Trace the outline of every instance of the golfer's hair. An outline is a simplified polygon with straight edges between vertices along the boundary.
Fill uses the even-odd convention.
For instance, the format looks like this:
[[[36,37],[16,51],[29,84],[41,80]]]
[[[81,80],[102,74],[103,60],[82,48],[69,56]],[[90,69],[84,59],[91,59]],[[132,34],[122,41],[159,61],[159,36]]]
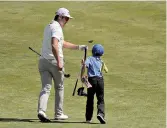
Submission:
[[[54,21],[57,21],[59,17],[59,15],[57,15],[54,17]]]
[[[97,53],[93,56],[96,56],[101,57],[102,55],[98,53]]]

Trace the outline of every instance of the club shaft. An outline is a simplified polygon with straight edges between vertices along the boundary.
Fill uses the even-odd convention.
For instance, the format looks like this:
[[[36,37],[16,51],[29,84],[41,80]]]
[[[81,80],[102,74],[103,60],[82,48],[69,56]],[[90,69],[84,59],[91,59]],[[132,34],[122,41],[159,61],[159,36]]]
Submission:
[[[49,60],[39,53],[32,48],[30,46],[29,49],[35,53],[40,56],[46,60],[50,63],[51,63],[50,60]],[[65,74],[64,72],[64,76],[67,78],[70,77],[70,74]]]
[[[72,96],[76,95],[75,94],[78,81],[78,77],[75,84],[75,85]]]
[[[28,48],[40,56],[43,56],[40,54],[30,47]]]
[[[74,88],[72,96],[74,96],[76,91],[76,89],[78,82],[80,76],[81,78],[81,72],[83,67],[81,67],[81,69],[78,75]],[[87,49],[85,47],[84,58],[84,62],[86,59],[87,53]]]

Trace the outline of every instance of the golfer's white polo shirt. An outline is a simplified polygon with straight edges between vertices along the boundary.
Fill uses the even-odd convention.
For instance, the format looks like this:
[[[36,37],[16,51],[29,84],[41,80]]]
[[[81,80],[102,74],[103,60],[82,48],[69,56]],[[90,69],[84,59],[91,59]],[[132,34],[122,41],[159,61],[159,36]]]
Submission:
[[[58,43],[58,50],[59,50],[58,52],[61,59],[63,59],[63,44],[64,40],[63,31],[59,23],[58,22],[53,20],[50,24],[45,27],[43,40],[43,44],[41,54],[45,57],[43,58],[50,59],[55,59],[55,58],[52,52],[52,46],[51,42],[52,38],[53,37],[57,38],[59,42]],[[42,60],[42,57],[41,58]]]

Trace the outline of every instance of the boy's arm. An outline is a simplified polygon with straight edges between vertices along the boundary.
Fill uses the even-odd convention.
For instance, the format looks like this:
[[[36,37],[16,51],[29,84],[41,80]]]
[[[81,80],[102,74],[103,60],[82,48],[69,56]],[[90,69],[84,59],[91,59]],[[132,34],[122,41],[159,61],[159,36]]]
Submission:
[[[104,70],[106,74],[108,71],[108,69],[105,63],[103,64],[104,66]]]
[[[84,60],[81,61],[82,65],[81,74],[81,80],[84,75],[86,66]]]
[[[81,79],[82,83],[84,83],[88,89],[89,88],[93,86],[89,83],[88,78],[88,76],[83,74],[85,74],[85,69],[89,70],[88,69],[88,63],[89,61],[88,60],[90,59],[86,60],[85,63],[83,59],[81,63],[82,63],[81,75]],[[87,72],[88,72],[88,71],[87,70]]]
[[[102,64],[101,73],[104,69],[105,73],[108,73],[108,69],[105,63],[102,61]]]

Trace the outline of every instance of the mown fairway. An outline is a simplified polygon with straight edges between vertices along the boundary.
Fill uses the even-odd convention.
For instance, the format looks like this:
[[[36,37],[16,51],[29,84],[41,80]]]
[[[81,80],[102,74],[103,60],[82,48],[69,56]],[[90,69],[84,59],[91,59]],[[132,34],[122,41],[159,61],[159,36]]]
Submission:
[[[166,35],[166,28],[165,24],[166,20],[165,2],[0,2],[0,79],[0,128],[88,128],[165,128],[165,97],[166,88],[165,83],[165,67],[166,63],[165,59]],[[77,75],[80,69],[80,61],[84,52],[76,51],[64,50],[66,62],[66,72],[71,73],[71,78],[65,80],[65,90],[64,113],[69,116],[69,120],[60,122],[56,122],[44,124],[39,122],[37,118],[37,105],[38,97],[41,86],[38,70],[38,56],[31,52],[28,48],[30,46],[40,52],[42,44],[43,30],[45,26],[53,19],[55,11],[60,7],[65,7],[69,9],[74,19],[69,22],[64,29],[65,39],[77,44],[88,44],[89,46],[89,55],[91,55],[91,49],[92,45],[86,42],[91,39],[98,43],[104,44],[105,52],[103,59],[108,67],[110,73],[104,74],[105,80],[105,92],[106,114],[107,125],[101,125],[96,118],[96,103],[94,113],[93,124],[88,124],[82,123],[84,120],[86,98],[76,96],[72,98],[72,92]],[[54,100],[54,87],[52,90],[49,101],[47,115],[53,120]]]

